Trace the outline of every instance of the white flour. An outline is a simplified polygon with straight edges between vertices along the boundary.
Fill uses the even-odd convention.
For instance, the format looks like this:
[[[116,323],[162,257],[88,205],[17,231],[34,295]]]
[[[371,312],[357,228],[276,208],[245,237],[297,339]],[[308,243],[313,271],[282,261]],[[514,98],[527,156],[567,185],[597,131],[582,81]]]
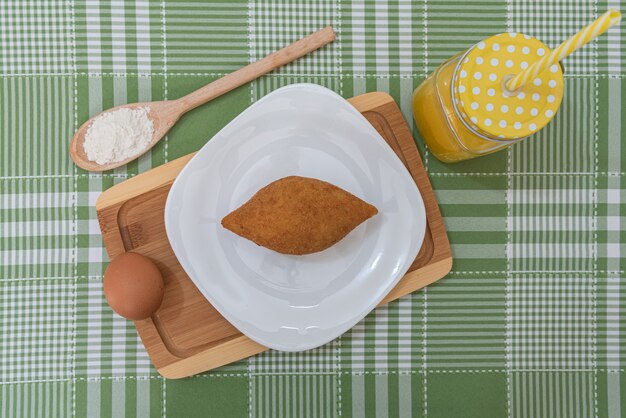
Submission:
[[[148,108],[127,109],[123,108],[113,111],[104,113],[96,118],[88,129],[85,136],[84,149],[89,160],[94,161],[99,164],[104,164],[121,161],[139,154],[146,148],[152,137],[154,129],[152,121],[148,116]]]

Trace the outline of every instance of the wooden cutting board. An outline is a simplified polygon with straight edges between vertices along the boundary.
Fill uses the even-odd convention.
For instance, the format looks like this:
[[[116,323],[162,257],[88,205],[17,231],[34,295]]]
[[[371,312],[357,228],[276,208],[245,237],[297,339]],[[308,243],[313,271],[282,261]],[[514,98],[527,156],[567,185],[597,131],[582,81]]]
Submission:
[[[96,202],[97,214],[105,245],[111,259],[126,251],[133,251],[149,257],[157,264],[165,279],[165,294],[161,308],[150,318],[134,322],[136,328],[153,363],[160,374],[168,378],[182,378],[227,364],[267,350],[242,334],[216,311],[195,286],[178,262],[167,240],[164,223],[164,206],[170,187],[178,174],[194,154],[190,154],[125,181],[105,191]],[[397,105],[389,94],[376,92],[348,99],[374,126],[401,159],[412,175],[423,197],[427,216],[427,227],[423,246],[408,272],[381,303],[381,305],[417,290],[443,277],[450,271],[452,263],[451,250],[439,208],[413,138]]]

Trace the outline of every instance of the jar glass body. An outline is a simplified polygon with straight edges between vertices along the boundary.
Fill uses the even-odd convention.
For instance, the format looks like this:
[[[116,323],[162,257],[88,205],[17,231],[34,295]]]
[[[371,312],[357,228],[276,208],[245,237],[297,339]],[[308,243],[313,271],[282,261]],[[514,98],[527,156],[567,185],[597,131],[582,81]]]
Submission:
[[[473,129],[461,119],[460,112],[455,107],[452,95],[453,80],[459,63],[465,53],[461,53],[442,63],[413,93],[413,114],[418,130],[434,156],[446,163],[458,162],[494,152],[510,146],[524,138],[509,140],[490,137]]]

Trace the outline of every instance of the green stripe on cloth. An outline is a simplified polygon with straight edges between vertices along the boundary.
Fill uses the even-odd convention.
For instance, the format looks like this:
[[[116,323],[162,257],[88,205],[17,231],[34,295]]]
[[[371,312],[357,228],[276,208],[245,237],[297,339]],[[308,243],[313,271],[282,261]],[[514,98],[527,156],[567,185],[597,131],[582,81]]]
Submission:
[[[431,72],[447,59],[467,49],[476,43],[490,36],[507,31],[506,21],[507,9],[507,2],[502,0],[479,0],[461,1],[454,0],[442,2],[425,1],[425,15],[424,31],[427,37],[426,47],[427,51],[427,73]],[[458,30],[450,30],[454,27]],[[464,10],[460,14],[459,10]]]
[[[65,73],[70,71],[71,53],[70,45],[71,33],[70,19],[66,2],[59,0],[52,0],[44,3],[22,2],[0,2],[0,35],[2,42],[0,49],[0,73],[9,75],[26,74],[56,75]]]
[[[455,371],[440,373],[429,373],[426,380],[425,412],[421,416],[461,417],[470,418],[513,416],[507,412],[506,391],[506,374],[488,369],[483,371],[471,372]]]
[[[4,77],[0,81],[0,131],[3,141],[0,147],[0,176],[33,176],[51,174],[68,174],[72,172],[73,164],[69,158],[66,148],[66,141],[73,133],[73,113],[69,110],[73,101],[73,86],[72,79],[68,77],[42,77],[38,78],[22,77]],[[21,140],[28,137],[28,141]]]
[[[466,177],[452,176],[431,177],[445,222],[451,221],[456,227],[448,228],[454,259],[454,263],[456,271],[502,271],[506,269],[505,257],[507,236],[505,232],[506,218],[506,178],[490,176],[470,176]],[[493,225],[486,225],[485,218],[493,220]],[[459,218],[463,220],[462,229],[460,223]],[[472,221],[477,218],[477,222]]]
[[[162,395],[167,398],[155,412],[151,412],[151,416],[198,417],[214,416],[219,417],[241,417],[248,416],[251,396],[249,391],[248,378],[244,376],[198,376],[183,380],[168,380],[164,382]]]
[[[75,296],[73,279],[0,281],[0,304],[3,308],[0,312],[0,383],[31,382],[64,380],[72,377],[73,324],[74,320],[72,306]]]
[[[506,282],[501,275],[455,275],[429,287],[427,294],[428,301],[426,334],[422,337],[425,341],[427,353],[427,369],[457,369],[478,368],[489,369],[505,367],[506,324],[505,319]]]
[[[162,409],[163,401],[162,397],[163,381],[159,378],[134,378],[126,379],[81,380],[76,383],[76,393],[75,416],[94,418],[144,418],[158,416],[162,416]]]
[[[586,417],[597,416],[595,402],[594,374],[578,372],[544,373],[537,372],[522,372],[513,374],[511,391],[513,396],[511,412],[511,417],[521,417],[525,418],[544,417],[564,418],[569,417]]]
[[[57,418],[67,417],[72,415],[72,399],[71,392],[73,383],[69,382],[45,382],[43,383],[23,383],[11,385],[4,385],[0,386],[0,395],[3,399],[0,403],[0,418],[23,417],[34,417]]]
[[[394,370],[410,370],[421,365],[420,355],[423,350],[423,308],[419,306],[424,296],[416,295],[410,295],[388,305],[380,308],[370,314],[341,338],[341,365],[343,370],[356,372]]]
[[[287,417],[291,416],[312,417],[330,417],[339,416],[338,405],[338,396],[337,377],[331,374],[306,374],[300,375],[284,375],[280,374],[272,375],[256,375],[251,377],[252,391],[250,401],[253,416],[264,417]]]
[[[358,374],[346,375],[342,378],[342,396],[340,416],[357,418],[366,417],[402,417],[421,416],[424,410],[423,397],[423,375],[419,373],[375,374]]]
[[[0,197],[1,201],[0,212],[0,271],[2,275],[0,279],[37,278],[70,278],[73,272],[73,265],[75,257],[73,233],[74,228],[73,209],[75,199],[72,180],[67,178],[35,178],[21,180],[13,179],[0,179]]]
[[[592,79],[572,79],[567,80],[562,104],[554,119],[544,130],[515,146],[512,155],[512,167],[513,172],[536,173],[576,173],[593,174],[595,170],[595,164],[597,140],[595,132],[598,115],[597,100],[597,93]]]
[[[599,319],[596,325],[597,351],[597,358],[598,366],[604,368],[614,370],[619,370],[623,368],[623,362],[626,355],[626,328],[622,325],[626,318],[626,309],[623,308],[626,301],[626,291],[618,273],[612,273],[601,275],[598,279],[597,310]]]
[[[509,343],[512,353],[511,363],[514,370],[587,370],[595,366],[596,344],[597,339],[594,318],[597,307],[593,292],[595,283],[588,275],[579,273],[561,273],[547,274],[515,274],[510,307],[510,321],[511,333],[509,337]]]
[[[102,279],[86,279],[78,280],[76,287],[76,305],[77,311],[75,337],[76,344],[75,363],[75,372],[77,376],[90,378],[107,377],[144,376],[157,375],[138,336],[133,323],[113,313],[105,301],[102,286]]]
[[[76,70],[95,74],[115,72],[119,74],[134,73],[158,73],[164,71],[162,45],[164,38],[162,24],[161,6],[156,2],[138,0],[131,2],[76,2],[74,12],[74,36],[76,44]]]
[[[509,250],[513,271],[593,271],[595,246],[592,226],[596,195],[593,189],[593,176],[554,176],[537,176],[513,177],[509,198],[511,209],[511,216],[509,220],[509,226],[511,230],[511,240]],[[559,217],[563,222],[546,228],[545,216]],[[568,218],[573,222],[565,222]]]
[[[256,61],[298,39],[329,25],[339,30],[340,26],[337,21],[337,6],[334,0],[319,0],[313,3],[305,2],[276,2],[264,0],[249,3],[250,25],[249,29],[250,55],[251,61]],[[274,74],[330,75],[334,76],[341,73],[341,62],[338,58],[340,43],[333,43],[305,60],[300,60],[275,71]]]
[[[410,75],[422,73],[425,68],[420,63],[424,57],[425,51],[424,47],[425,37],[423,26],[420,22],[424,15],[425,5],[405,0],[386,0],[377,2],[363,1],[341,1],[340,43],[343,71],[352,74],[374,74],[379,75],[397,74]]]
[[[590,23],[605,10],[598,8],[597,3],[590,4],[587,0],[561,0],[557,2],[546,0],[521,0],[511,4],[512,31],[523,33],[527,35],[536,37],[552,49]],[[592,45],[578,51],[563,61],[567,75],[588,76],[595,74],[598,69],[597,63],[598,59],[597,47]]]
[[[165,34],[167,46],[166,55],[168,73],[175,73],[219,73],[230,72],[249,63],[249,54],[248,6],[246,2],[216,2],[207,7],[205,2],[181,2],[179,3],[167,3],[165,11]]]

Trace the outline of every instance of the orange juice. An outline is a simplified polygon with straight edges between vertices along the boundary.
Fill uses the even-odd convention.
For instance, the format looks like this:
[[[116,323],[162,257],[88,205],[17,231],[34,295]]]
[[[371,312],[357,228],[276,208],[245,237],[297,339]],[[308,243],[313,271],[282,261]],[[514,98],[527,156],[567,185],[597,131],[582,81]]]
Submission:
[[[532,60],[550,51],[548,47],[536,39],[516,34],[499,34],[477,44],[466,52],[457,55],[440,65],[415,91],[413,97],[413,112],[417,127],[433,155],[442,161],[448,163],[461,161],[494,152],[510,146],[544,127],[552,118],[558,109],[563,95],[563,78],[561,68],[551,68],[531,83],[514,92],[506,91],[504,84],[512,75],[527,67]]]

